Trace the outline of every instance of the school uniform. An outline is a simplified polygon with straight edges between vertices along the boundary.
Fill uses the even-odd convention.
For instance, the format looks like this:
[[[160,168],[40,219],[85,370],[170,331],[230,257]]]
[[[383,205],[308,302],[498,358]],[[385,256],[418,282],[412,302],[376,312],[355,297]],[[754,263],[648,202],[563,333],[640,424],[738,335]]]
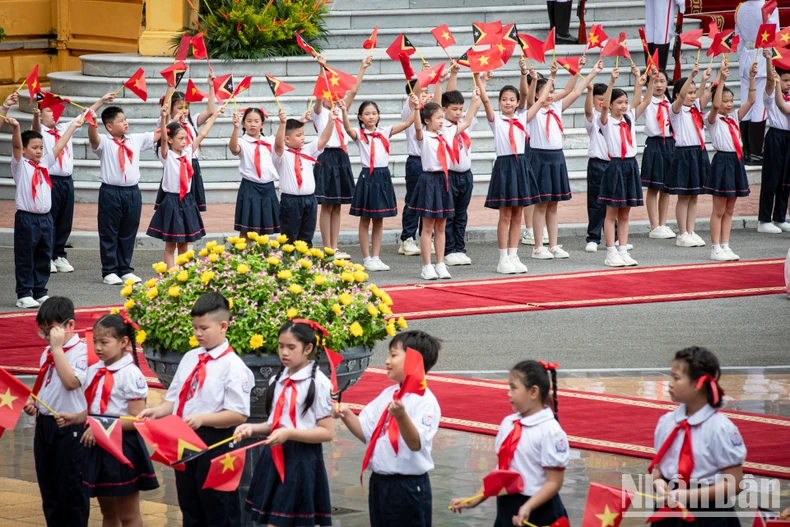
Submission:
[[[318,203],[335,204],[348,204],[352,202],[354,191],[354,183],[353,174],[347,150],[348,137],[345,135],[343,122],[338,109],[333,111],[325,108],[319,113],[315,113],[315,106],[311,106],[311,116],[316,132],[320,136],[326,126],[333,126],[334,130],[313,168],[316,185],[315,195]]]
[[[319,150],[317,139],[305,144],[299,150],[284,148],[282,155],[273,154],[274,165],[279,174],[281,195],[280,214],[281,233],[286,235],[290,241],[299,240],[305,241],[311,248],[317,220],[317,201],[315,193],[317,184],[314,174],[314,166],[319,162],[316,158],[320,159],[323,150]]]
[[[636,160],[636,132],[635,128],[636,110],[631,107],[619,120],[609,115],[606,124],[601,123],[599,114],[598,119],[610,159],[603,176],[598,201],[608,207],[621,208],[640,206],[644,205],[638,164]]]
[[[677,12],[685,13],[685,0],[645,0],[645,36],[651,56],[657,48],[659,55],[660,69],[665,70],[667,63],[670,45],[675,35],[675,27]],[[648,57],[645,57],[646,62]]]
[[[15,193],[16,211],[14,221],[14,264],[16,284],[16,294],[18,299],[27,297],[40,298],[47,296],[47,285],[50,275],[50,263],[52,259],[54,231],[53,219],[50,214],[52,185],[48,170],[56,161],[50,153],[45,153],[38,164],[23,157],[19,160],[11,156],[11,173],[16,186]]]
[[[250,232],[255,232],[259,234],[271,234],[280,232],[280,205],[277,198],[273,182],[279,177],[273,161],[273,149],[276,138],[261,136],[257,139],[245,134],[238,140],[239,148],[239,168],[242,178],[236,201],[235,218],[234,228],[243,234]]]
[[[138,184],[140,180],[140,160],[142,152],[154,148],[154,133],[127,134],[121,141],[107,135],[101,136],[99,146],[92,151],[99,157],[101,183],[98,204],[98,226],[103,278],[112,273],[122,277],[133,272],[132,258],[141,215],[142,199]]]
[[[540,202],[537,182],[530,163],[524,153],[526,142],[529,137],[527,130],[527,111],[517,111],[512,118],[505,118],[500,113],[496,113],[493,121],[488,122],[494,136],[496,158],[492,172],[487,195],[485,202],[485,207],[497,209],[501,207],[524,207]]]
[[[208,414],[229,410],[245,416],[250,416],[250,393],[255,384],[253,374],[226,341],[209,352],[203,348],[196,348],[185,354],[179,365],[165,398],[174,405],[173,413],[183,418],[193,414]],[[225,444],[185,464],[184,471],[175,471],[177,495],[185,527],[238,527],[242,521],[238,492],[225,492],[202,488],[213,458],[224,455],[231,450],[229,445]],[[235,427],[221,429],[203,426],[194,431],[207,444],[212,444],[232,437]],[[204,365],[205,373],[202,387],[198,382],[201,361]]]
[[[37,414],[34,437],[34,452],[35,466],[45,519],[49,527],[87,527],[90,510],[89,496],[85,487],[81,484],[82,478],[81,472],[87,450],[79,443],[85,427],[76,424],[59,428],[53,415],[41,403],[35,402]],[[39,398],[60,412],[77,414],[83,412],[87,407],[82,389],[68,390],[64,387],[58,374],[48,345],[40,357],[40,368],[33,391]],[[76,334],[63,345],[65,356],[81,386],[85,386],[88,368],[86,344]]]
[[[54,226],[53,251],[52,259],[67,258],[66,247],[72,229],[74,208],[74,186],[72,177],[74,165],[73,150],[73,142],[70,138],[67,144],[59,155],[55,163],[49,167],[49,174],[52,185],[52,205],[50,211]],[[45,152],[52,152],[61,136],[64,135],[74,121],[63,124],[58,124],[52,129],[41,124],[41,133],[43,140]]]
[[[411,200],[414,189],[422,173],[421,144],[416,139],[416,134],[414,126],[410,126],[404,132],[406,137],[407,147],[407,158],[405,168],[405,174],[406,192],[404,200],[404,209],[402,212],[402,231],[399,240],[404,241],[408,239],[416,239],[417,237],[420,220],[419,216],[415,210],[407,207]],[[408,98],[404,103],[401,116],[403,122],[407,120],[412,112]],[[419,118],[418,114],[415,118]]]
[[[446,137],[442,132],[436,133],[429,132],[424,130],[421,145],[421,152],[422,172],[411,197],[408,207],[416,212],[418,216],[438,219],[445,218],[453,218],[455,211],[453,196],[450,192],[449,175],[449,167],[454,155],[450,142],[452,138]]]
[[[711,138],[713,146],[716,150],[707,179],[704,184],[704,192],[715,196],[732,198],[749,196],[749,185],[744,163],[738,120],[738,113],[735,111],[726,116],[717,115],[714,123],[710,124],[709,120],[705,118],[705,126]]]
[[[700,111],[699,100],[697,100],[692,107],[682,106],[680,112],[676,114],[670,105],[670,120],[675,136],[675,151],[669,173],[665,175],[664,186],[665,192],[676,195],[698,195],[702,193],[702,187],[707,178],[710,167],[710,160],[706,149],[703,128],[704,114]]]
[[[589,137],[587,172],[587,205],[588,225],[586,243],[593,242],[600,244],[604,221],[606,212],[604,204],[599,203],[598,198],[604,173],[609,161],[608,151],[600,124],[600,112],[594,109],[592,121],[585,117],[584,124]]]
[[[523,478],[524,488],[521,493],[501,496],[497,496],[497,510],[495,527],[510,526],[520,507],[539,491],[546,482],[546,469],[565,470],[569,462],[569,449],[567,436],[556,419],[552,409],[547,407],[534,414],[524,417],[517,413],[507,416],[500,425],[494,445],[498,455],[498,469],[518,472]],[[560,518],[568,516],[558,492],[548,501],[533,511],[527,519],[531,523],[537,525],[549,525]]]
[[[350,210],[350,215],[368,218],[380,218],[397,216],[397,204],[391,174],[389,169],[391,126],[386,127],[377,127],[373,133],[362,128],[356,130],[357,136],[355,142],[359,149],[362,168],[354,190],[354,194]]]
[[[245,504],[245,509],[256,523],[280,526],[332,526],[331,507],[328,479],[323,459],[322,445],[288,441],[281,445],[284,462],[284,481],[275,466],[271,447],[265,445],[254,471]],[[273,430],[280,428],[307,430],[315,428],[319,420],[330,417],[334,402],[331,397],[332,383],[320,370],[313,372],[314,361],[309,361],[307,365],[292,375],[289,368],[285,367],[279,377],[270,379],[270,384],[274,384],[273,409],[269,414],[268,421]],[[314,382],[314,398],[311,406],[306,407],[305,402],[311,382]],[[294,413],[289,411],[295,400]]]
[[[386,433],[377,438],[372,437],[381,416],[388,408],[400,386],[395,385],[385,389],[359,413],[359,422],[367,444],[374,440],[375,444],[368,466],[372,472],[370,479],[368,497],[370,516],[370,526],[375,527],[391,527],[400,526],[419,527],[431,525],[432,511],[432,491],[428,471],[435,469],[431,453],[433,440],[438,430],[442,412],[437,400],[429,388],[422,396],[411,393],[405,394],[401,400],[408,416],[417,430],[420,441],[420,450],[412,451],[405,442],[402,435],[398,434],[396,452]]]
[[[666,98],[651,97],[651,103],[645,108],[644,115],[645,120],[644,131],[647,138],[642,156],[641,175],[642,186],[655,190],[664,191],[664,183],[666,176],[670,171],[675,148],[675,140],[673,136],[670,120],[671,104]]]
[[[654,447],[657,453],[650,466],[657,464],[663,478],[668,481],[682,479],[688,483],[704,486],[715,484],[723,470],[742,465],[746,457],[746,448],[737,427],[724,415],[708,404],[688,418],[685,405],[681,404],[677,409],[664,415],[659,419],[654,436]],[[699,513],[693,521],[689,522],[676,518],[653,522],[654,526],[664,527],[697,526],[735,527],[740,525],[734,506],[716,509],[712,499],[709,507],[689,506],[689,511]],[[689,474],[680,474],[681,449],[689,432],[693,462],[693,468]],[[678,430],[675,439],[670,439],[671,434]],[[665,448],[662,456],[657,455]]]
[[[541,108],[532,120],[528,123],[531,149],[531,165],[537,182],[540,201],[563,201],[572,199],[567,168],[564,153],[562,149],[564,134],[562,123],[562,100],[553,103],[547,108]]]
[[[205,192],[201,171],[198,159],[199,159],[199,148],[193,150],[192,164],[193,172],[192,183],[190,191],[194,198],[200,212],[204,212],[207,210]],[[184,122],[180,123],[186,132],[187,136],[186,146],[191,146],[199,132],[190,119]],[[154,206],[155,211],[159,207],[165,197],[165,192],[160,184]],[[157,123],[157,127],[161,127],[161,116]]]
[[[790,116],[782,113],[776,105],[775,94],[768,95],[762,92],[766,111],[771,124],[770,128],[765,137],[765,153],[761,176],[760,201],[758,219],[760,223],[768,223],[772,221],[779,223],[785,222],[790,192]],[[786,100],[790,100],[788,96],[784,94]],[[774,89],[779,89],[777,84]]]
[[[126,496],[139,491],[153,490],[159,487],[145,444],[136,430],[127,431],[123,430],[123,455],[133,464],[132,468],[123,463],[98,445],[89,448],[82,471],[82,484],[87,487],[91,497]],[[148,393],[147,382],[131,354],[126,353],[118,360],[107,367],[102,360],[89,368],[84,388],[89,414],[101,414],[118,416],[129,415],[128,402],[133,401],[145,401]],[[109,392],[104,391],[109,379],[113,381]],[[122,426],[120,419],[115,426]]]
[[[462,133],[458,134],[458,124],[452,123],[445,118],[443,132],[451,142],[455,158],[451,161],[449,170],[450,192],[453,198],[455,209],[453,217],[447,220],[445,230],[446,235],[445,256],[454,253],[466,254],[465,245],[465,237],[468,220],[468,209],[473,191],[473,175],[471,171],[471,151],[472,141],[468,134],[477,123],[477,117],[474,117],[469,127]],[[463,122],[467,114],[463,114],[459,122]]]

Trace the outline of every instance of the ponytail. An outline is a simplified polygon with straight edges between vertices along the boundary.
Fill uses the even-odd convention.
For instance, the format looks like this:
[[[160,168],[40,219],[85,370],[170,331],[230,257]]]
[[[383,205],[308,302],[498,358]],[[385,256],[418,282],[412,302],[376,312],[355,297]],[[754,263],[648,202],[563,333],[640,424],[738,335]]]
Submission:
[[[555,418],[559,422],[558,411],[558,404],[557,381],[557,376],[556,369],[550,369],[549,372],[551,380],[552,389],[553,397],[553,407]]]
[[[302,416],[304,416],[314,403],[315,395],[315,379],[320,357],[320,348],[317,344],[316,348],[316,352],[312,368],[310,385],[304,402],[304,406],[302,412]],[[320,335],[316,335],[316,341],[320,339]]]
[[[264,406],[271,415],[273,402],[273,397],[276,385],[279,380],[284,372],[285,366],[281,364],[280,368],[275,376],[274,381],[270,383],[266,390],[265,397]]]

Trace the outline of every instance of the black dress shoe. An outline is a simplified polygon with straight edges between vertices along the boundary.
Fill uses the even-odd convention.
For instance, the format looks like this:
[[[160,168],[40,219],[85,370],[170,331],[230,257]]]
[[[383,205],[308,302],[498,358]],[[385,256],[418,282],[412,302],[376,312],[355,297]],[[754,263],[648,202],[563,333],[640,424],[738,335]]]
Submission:
[[[554,38],[557,44],[576,44],[578,43],[577,38],[574,37],[569,34],[570,35],[558,35]]]
[[[750,166],[763,166],[763,157],[759,155],[749,154],[745,159],[745,165]]]

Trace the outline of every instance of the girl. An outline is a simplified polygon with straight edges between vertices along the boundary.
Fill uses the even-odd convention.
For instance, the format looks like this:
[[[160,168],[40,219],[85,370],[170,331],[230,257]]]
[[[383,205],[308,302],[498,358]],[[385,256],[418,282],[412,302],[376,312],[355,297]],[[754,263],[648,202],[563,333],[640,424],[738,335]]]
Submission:
[[[673,100],[670,113],[670,120],[676,139],[676,147],[669,173],[664,182],[664,187],[667,193],[677,195],[676,216],[679,233],[675,244],[680,247],[689,247],[704,246],[705,242],[694,231],[697,209],[697,200],[710,169],[710,162],[705,146],[703,127],[702,105],[700,99],[703,95],[706,82],[710,78],[711,70],[707,69],[697,91],[693,80],[699,72],[699,64],[694,64],[690,77],[679,79],[673,87]]]
[[[218,116],[224,112],[224,108],[219,108],[209,119],[191,144],[187,145],[187,131],[181,124],[174,122],[167,125],[166,132],[161,134],[160,140],[156,147],[156,152],[164,167],[162,186],[165,196],[152,218],[146,235],[165,241],[164,261],[170,269],[175,266],[175,252],[182,254],[188,251],[188,244],[202,238],[205,234],[203,223],[194,196],[190,191],[194,173],[192,163],[193,148],[197,148],[207,135]],[[169,108],[164,104],[161,114],[161,122],[166,122]]]
[[[671,239],[677,236],[666,224],[670,198],[664,187],[665,180],[670,171],[675,149],[675,141],[670,124],[670,104],[666,96],[667,76],[665,71],[659,69],[658,76],[653,83],[652,97],[646,97],[642,103],[645,117],[644,131],[647,138],[643,153],[641,169],[641,185],[647,188],[646,203],[650,226],[649,237],[655,239]]]
[[[518,472],[523,477],[524,487],[523,493],[498,496],[495,527],[522,525],[524,521],[540,526],[550,525],[567,514],[559,494],[564,478],[564,470],[569,462],[569,452],[567,436],[558,423],[556,369],[558,365],[541,361],[527,360],[515,365],[509,375],[509,397],[512,408],[516,413],[506,417],[500,425],[495,444],[498,456],[498,469]],[[486,499],[481,497],[467,502],[459,497],[449,503],[453,511],[460,513],[463,508],[474,508]],[[551,388],[553,396],[548,393]]]
[[[359,237],[363,255],[363,265],[367,271],[387,271],[391,269],[379,258],[381,246],[383,229],[383,218],[397,216],[397,203],[389,169],[389,157],[390,153],[389,138],[412,126],[418,102],[416,95],[410,99],[411,116],[404,122],[383,128],[379,127],[380,114],[377,104],[372,101],[366,101],[361,104],[358,111],[359,128],[354,130],[351,126],[345,104],[339,104],[342,110],[344,126],[347,134],[358,145],[362,169],[355,188],[350,214],[359,217]],[[372,257],[368,242],[368,229],[372,219],[373,224],[372,233]]]
[[[619,69],[614,67],[598,119],[610,159],[602,178],[598,201],[606,206],[606,216],[604,222],[604,232],[607,249],[605,265],[613,267],[634,266],[639,263],[628,254],[627,249],[630,211],[631,207],[644,205],[638,165],[636,161],[636,132],[634,124],[644,108],[641,102],[642,79],[636,71],[635,76],[635,89],[632,103],[629,107],[627,94],[623,90],[612,88],[619,75]],[[652,76],[647,91],[651,92],[656,77]],[[615,247],[616,237],[620,245]]]
[[[722,406],[724,393],[719,384],[720,368],[718,358],[705,348],[689,347],[676,353],[671,365],[670,394],[673,401],[681,403],[677,409],[661,417],[656,425],[654,446],[657,453],[647,469],[652,472],[658,503],[668,496],[667,504],[674,507],[676,502],[690,509],[692,513],[702,511],[709,514],[699,514],[690,522],[678,518],[666,519],[652,524],[659,527],[688,526],[734,527],[740,524],[733,506],[725,509],[716,509],[715,502],[729,502],[737,494],[743,475],[741,466],[746,456],[746,449],[737,427],[718,409]],[[668,482],[674,483],[672,492]]]
[[[710,259],[716,261],[730,261],[740,259],[729,247],[729,240],[735,203],[738,197],[749,196],[749,185],[742,154],[739,123],[752,107],[756,99],[755,79],[758,69],[757,64],[752,64],[750,71],[750,86],[747,99],[735,113],[733,91],[723,85],[730,73],[725,61],[719,71],[712,108],[705,122],[714,147],[717,152],[714,156],[710,171],[704,183],[704,192],[713,196],[713,205],[710,221],[710,231],[712,247]]]
[[[88,409],[80,414],[58,414],[55,419],[60,427],[86,422],[87,414],[104,414],[117,417],[138,414],[144,410],[148,390],[146,380],[139,368],[135,346],[135,325],[123,315],[107,315],[97,320],[93,328],[93,340],[95,352],[100,361],[89,367],[85,391]],[[132,463],[130,467],[96,444],[91,428],[87,427],[80,442],[89,448],[82,472],[83,484],[87,487],[91,497],[97,497],[102,512],[104,525],[139,527],[143,525],[141,516],[139,490],[153,490],[159,487],[147,450],[131,420],[119,420],[112,426],[120,426],[123,431],[123,454]],[[131,345],[131,353],[125,352]]]
[[[321,328],[317,323],[299,319],[286,322],[279,331],[278,351],[282,366],[268,387],[265,400],[269,415],[267,423],[240,425],[233,434],[248,439],[252,434],[269,436],[251,481],[245,508],[256,522],[272,526],[328,526],[332,524],[328,480],[323,458],[321,443],[333,441],[334,435],[334,421],[331,416],[333,402],[331,398],[332,383],[318,368],[321,345],[315,328]]]
[[[246,236],[251,232],[258,234],[280,233],[279,204],[274,187],[274,180],[279,178],[273,163],[272,152],[275,137],[264,137],[262,132],[266,114],[262,109],[250,107],[244,110],[242,118],[234,111],[233,122],[234,129],[229,144],[230,153],[240,158],[239,170],[242,178],[236,201],[234,228],[239,231],[240,236]],[[239,130],[240,126],[244,135],[239,140]]]

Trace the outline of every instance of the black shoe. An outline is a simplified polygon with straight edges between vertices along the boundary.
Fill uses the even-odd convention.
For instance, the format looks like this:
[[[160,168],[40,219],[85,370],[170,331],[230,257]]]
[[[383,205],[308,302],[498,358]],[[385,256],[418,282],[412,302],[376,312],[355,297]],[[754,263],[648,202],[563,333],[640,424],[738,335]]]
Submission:
[[[750,166],[763,166],[763,157],[759,155],[750,154],[752,155],[747,156],[744,161],[745,165]]]
[[[569,45],[574,44],[578,44],[577,38],[575,38],[569,34],[570,35],[556,35],[555,40],[556,44],[565,44]]]

